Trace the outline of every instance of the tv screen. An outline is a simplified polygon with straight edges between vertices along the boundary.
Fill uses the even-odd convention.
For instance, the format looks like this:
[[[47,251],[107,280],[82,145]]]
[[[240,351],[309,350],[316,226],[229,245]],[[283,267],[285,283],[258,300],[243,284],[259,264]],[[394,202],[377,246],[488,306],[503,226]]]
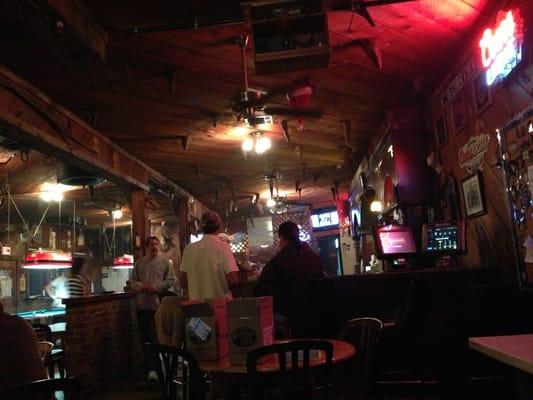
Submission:
[[[313,229],[320,229],[333,228],[338,227],[339,221],[338,215],[336,210],[331,210],[312,214],[311,217],[311,221]]]
[[[373,228],[374,238],[378,255],[378,258],[386,258],[403,257],[416,254],[417,251],[413,236],[410,227],[402,225],[387,225],[385,226],[376,226]]]
[[[459,221],[457,222],[445,222],[432,225],[424,225],[423,232],[423,251],[429,253],[462,253],[466,251],[465,244],[464,221]]]

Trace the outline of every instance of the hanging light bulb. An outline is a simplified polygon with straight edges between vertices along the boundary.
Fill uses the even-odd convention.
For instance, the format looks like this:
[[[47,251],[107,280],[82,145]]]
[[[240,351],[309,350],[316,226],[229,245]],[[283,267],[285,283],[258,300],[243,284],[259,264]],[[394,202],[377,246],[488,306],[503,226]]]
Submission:
[[[242,146],[241,146],[243,151],[247,152],[251,151],[254,147],[254,141],[252,138],[248,138],[242,142]]]
[[[266,204],[268,208],[272,208],[276,206],[276,200],[272,199],[274,198],[269,198],[268,200],[267,198]]]
[[[378,200],[373,200],[370,206],[370,211],[376,213],[381,213],[383,210],[383,204]]]
[[[122,210],[118,209],[112,211],[112,216],[114,220],[116,220],[122,218],[123,214]]]
[[[271,142],[269,138],[264,137],[260,136],[256,141],[255,148],[255,152],[258,154],[262,154],[271,148]]]

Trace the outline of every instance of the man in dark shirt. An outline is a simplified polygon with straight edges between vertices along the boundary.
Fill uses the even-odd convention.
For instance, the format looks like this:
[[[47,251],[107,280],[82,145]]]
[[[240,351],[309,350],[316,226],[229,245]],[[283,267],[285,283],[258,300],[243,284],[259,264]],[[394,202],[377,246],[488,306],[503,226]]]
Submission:
[[[321,323],[314,318],[308,322],[308,318],[312,311],[315,283],[324,281],[325,276],[319,256],[311,250],[308,244],[299,240],[299,229],[297,225],[289,220],[280,225],[278,230],[280,251],[264,267],[254,291],[255,296],[273,295],[274,299],[274,310],[277,315],[287,318],[294,337],[314,336],[311,324]]]

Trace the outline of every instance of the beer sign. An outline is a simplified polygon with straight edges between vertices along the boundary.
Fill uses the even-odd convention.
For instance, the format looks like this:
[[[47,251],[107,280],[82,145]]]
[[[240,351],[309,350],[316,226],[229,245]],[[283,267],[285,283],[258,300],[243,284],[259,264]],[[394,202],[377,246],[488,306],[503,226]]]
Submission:
[[[512,10],[510,11],[499,11],[496,26],[485,30],[479,43],[481,54],[481,61],[482,65],[485,70],[486,83],[490,86],[494,83],[503,79],[518,65],[522,59],[523,22],[518,10]]]

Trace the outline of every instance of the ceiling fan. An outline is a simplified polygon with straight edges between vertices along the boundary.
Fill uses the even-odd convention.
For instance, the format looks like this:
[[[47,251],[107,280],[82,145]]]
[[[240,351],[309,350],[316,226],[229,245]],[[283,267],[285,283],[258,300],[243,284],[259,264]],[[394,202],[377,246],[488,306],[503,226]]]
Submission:
[[[280,195],[279,193],[278,182],[283,178],[279,172],[274,173],[264,175],[264,180],[267,180],[269,184],[270,195],[270,199],[267,199],[266,206],[269,211],[273,214],[281,214],[289,211],[290,206],[310,207],[312,204],[291,200],[289,200],[287,195]],[[297,187],[297,191],[301,198],[301,188]]]
[[[273,106],[267,104],[275,97],[281,94],[286,94],[289,99],[296,93],[306,90],[309,96],[314,89],[310,82],[308,77],[298,81],[294,82],[290,86],[277,88],[269,91],[263,91],[250,88],[248,82],[247,61],[246,52],[249,41],[249,36],[245,35],[241,35],[237,41],[241,49],[241,53],[243,80],[243,89],[238,92],[232,100],[231,111],[239,121],[244,120],[248,126],[253,127],[262,124],[272,124],[274,115],[286,116],[318,118],[324,113],[320,110],[312,109],[300,106],[295,103],[289,107]]]
[[[417,1],[419,0],[352,0],[348,0],[350,1],[334,2],[333,3],[330,10],[334,11],[343,10],[348,10],[352,11],[352,19],[350,22],[350,28],[352,23],[354,14],[358,14],[368,22],[371,26],[375,27],[376,25],[368,10],[369,7],[381,6],[394,4],[408,2]]]

